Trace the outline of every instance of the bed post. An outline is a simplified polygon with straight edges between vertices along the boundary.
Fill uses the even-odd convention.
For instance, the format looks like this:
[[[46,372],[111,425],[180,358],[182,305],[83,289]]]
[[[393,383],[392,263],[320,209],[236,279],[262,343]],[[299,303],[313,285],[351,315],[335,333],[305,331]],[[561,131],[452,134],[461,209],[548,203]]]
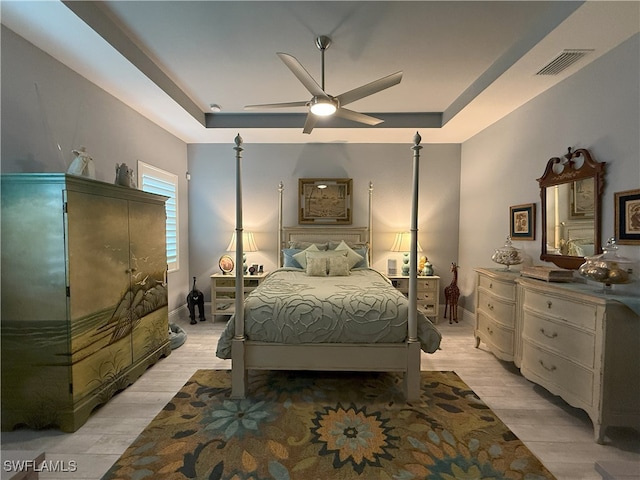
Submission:
[[[409,289],[408,296],[409,300],[407,354],[407,370],[405,373],[405,393],[407,401],[417,400],[420,395],[420,349],[417,334],[417,263],[418,201],[419,179],[419,162],[421,146],[421,137],[417,131],[414,137],[413,154],[413,185],[412,200],[411,223],[411,242],[409,278]]]
[[[242,186],[241,163],[243,147],[242,146],[243,141],[239,134],[235,137],[236,165],[236,246],[235,277],[235,333],[232,343],[232,398],[245,398],[247,388],[247,372],[245,364],[244,345],[245,336],[244,331],[244,282],[243,259],[243,226],[242,203]]]
[[[368,230],[368,246],[369,264],[372,265],[373,261],[372,253],[373,251],[373,244],[372,223],[373,225],[372,218],[373,220],[372,212],[373,184],[370,180],[369,187],[369,207]]]
[[[283,248],[282,242],[283,224],[283,194],[284,186],[281,180],[278,187],[279,196],[278,211],[278,221],[277,244],[277,256],[278,262],[276,268],[283,266],[282,250]]]

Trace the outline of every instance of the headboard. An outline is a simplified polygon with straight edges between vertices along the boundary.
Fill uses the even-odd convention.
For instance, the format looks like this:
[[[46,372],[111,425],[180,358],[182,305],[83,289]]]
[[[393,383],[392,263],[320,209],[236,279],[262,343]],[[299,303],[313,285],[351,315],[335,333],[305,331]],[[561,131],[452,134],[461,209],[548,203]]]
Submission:
[[[287,227],[283,227],[283,200],[284,184],[280,182],[278,188],[278,252],[278,266],[283,265],[283,260],[282,248],[288,248],[290,241],[300,241],[316,243],[323,243],[330,240],[344,240],[348,243],[362,243],[367,244],[368,250],[369,262],[372,263],[372,252],[373,248],[372,233],[372,211],[373,183],[369,182],[368,194],[369,198],[368,213],[368,227],[358,227],[327,225],[323,225]]]
[[[283,235],[282,244],[280,250],[289,246],[289,242],[296,241],[301,242],[322,243],[333,240],[338,241],[343,240],[348,243],[360,243],[369,245],[369,232],[367,227],[329,226],[296,226],[294,227],[283,227]],[[282,265],[282,257],[280,254],[280,265]]]

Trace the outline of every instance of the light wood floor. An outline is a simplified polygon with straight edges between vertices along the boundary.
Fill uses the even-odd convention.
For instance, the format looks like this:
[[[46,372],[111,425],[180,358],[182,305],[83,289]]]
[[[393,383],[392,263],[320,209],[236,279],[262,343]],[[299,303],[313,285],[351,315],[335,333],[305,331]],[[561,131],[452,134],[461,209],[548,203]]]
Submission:
[[[636,462],[640,475],[640,434],[628,429],[609,429],[609,445],[599,445],[594,442],[592,425],[585,413],[569,406],[561,400],[523,378],[512,364],[499,361],[482,345],[474,349],[473,326],[465,321],[451,326],[441,320],[438,326],[443,335],[441,350],[432,355],[422,354],[422,370],[453,370],[479,395],[560,480],[589,480],[602,478],[594,469],[594,461]],[[215,358],[216,343],[225,322],[222,317],[191,325],[185,316],[176,321],[188,332],[187,342],[149,370],[134,384],[95,411],[87,423],[74,434],[66,434],[52,430],[2,432],[2,450],[45,450],[47,459],[67,465],[72,461],[77,464],[76,472],[40,473],[41,479],[99,479],[196,370],[202,368],[215,369],[230,368],[230,362]]]

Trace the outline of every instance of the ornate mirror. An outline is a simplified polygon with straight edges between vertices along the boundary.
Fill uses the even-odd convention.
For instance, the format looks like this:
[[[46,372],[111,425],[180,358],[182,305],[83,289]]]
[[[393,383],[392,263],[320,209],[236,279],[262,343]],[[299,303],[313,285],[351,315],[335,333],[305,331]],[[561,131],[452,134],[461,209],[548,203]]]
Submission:
[[[554,157],[548,161],[543,176],[538,179],[540,187],[542,219],[542,239],[541,260],[548,261],[561,268],[576,269],[584,262],[584,257],[601,253],[601,196],[604,185],[605,162],[595,162],[587,149],[580,149],[573,151],[569,148],[567,154],[560,158]]]

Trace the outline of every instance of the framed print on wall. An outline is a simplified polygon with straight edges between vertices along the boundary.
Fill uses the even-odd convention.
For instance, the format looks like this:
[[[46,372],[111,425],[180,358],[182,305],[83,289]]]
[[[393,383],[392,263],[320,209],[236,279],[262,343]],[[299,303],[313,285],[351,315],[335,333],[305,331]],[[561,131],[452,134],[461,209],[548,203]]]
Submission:
[[[535,218],[536,214],[535,203],[525,204],[510,207],[510,235],[513,240],[535,240]]]
[[[614,194],[615,200],[615,236],[618,244],[635,245],[640,245],[640,189],[618,192]]]
[[[299,183],[299,224],[352,224],[352,179],[338,178],[300,178]]]

